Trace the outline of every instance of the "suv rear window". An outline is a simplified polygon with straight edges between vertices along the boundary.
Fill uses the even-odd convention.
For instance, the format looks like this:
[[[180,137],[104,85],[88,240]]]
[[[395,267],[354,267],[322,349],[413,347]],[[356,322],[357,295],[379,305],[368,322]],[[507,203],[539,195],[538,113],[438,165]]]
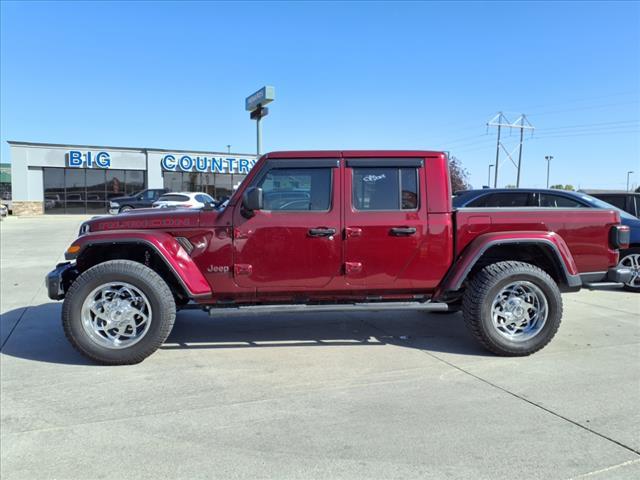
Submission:
[[[185,195],[174,194],[170,194],[168,195],[164,195],[160,197],[158,201],[167,201],[184,202],[189,201],[189,197]]]
[[[540,196],[540,206],[543,207],[570,208],[582,208],[586,206],[575,200],[565,197],[565,196],[549,194],[542,193]]]
[[[353,207],[358,210],[416,210],[418,206],[418,177],[416,168],[380,167],[354,167],[353,172],[353,181],[352,185],[353,199]]]
[[[503,193],[494,193],[483,196],[469,203],[468,207],[528,207],[529,192],[505,192]]]

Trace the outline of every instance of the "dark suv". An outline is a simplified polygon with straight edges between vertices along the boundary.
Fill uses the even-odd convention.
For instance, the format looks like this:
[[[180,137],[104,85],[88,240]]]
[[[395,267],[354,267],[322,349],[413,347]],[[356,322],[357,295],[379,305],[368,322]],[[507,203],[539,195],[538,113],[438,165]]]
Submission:
[[[640,218],[640,193],[625,191],[603,190],[580,190],[580,191],[600,199],[625,211],[639,218]]]
[[[632,291],[640,292],[640,219],[617,206],[611,204],[582,192],[547,189],[483,189],[481,190],[471,190],[458,192],[453,199],[453,207],[458,208],[520,208],[524,207],[539,208],[560,208],[564,209],[581,208],[595,208],[619,210],[622,224],[630,227],[630,247],[620,251],[620,259],[619,266],[629,268],[633,271],[633,277],[625,284],[625,288]]]
[[[169,189],[148,189],[140,191],[130,196],[123,196],[110,199],[109,213],[116,214],[139,208],[151,208],[153,203],[158,200],[161,195],[169,192]]]

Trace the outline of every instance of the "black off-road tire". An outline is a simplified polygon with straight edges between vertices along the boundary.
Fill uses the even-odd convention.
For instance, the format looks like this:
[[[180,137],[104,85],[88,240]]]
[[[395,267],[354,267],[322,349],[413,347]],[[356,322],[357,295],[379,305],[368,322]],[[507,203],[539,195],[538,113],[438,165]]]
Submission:
[[[482,345],[491,352],[503,356],[524,356],[529,355],[541,349],[551,341],[560,326],[562,314],[562,298],[557,284],[546,272],[535,266],[527,263],[515,261],[503,261],[486,266],[471,279],[464,294],[462,307],[464,319],[471,332]],[[491,316],[491,309],[494,298],[506,285],[519,280],[531,282],[543,292],[548,304],[548,315],[544,326],[534,337],[522,342],[515,342],[504,337],[495,329]]]
[[[162,278],[153,270],[140,263],[127,260],[112,260],[97,265],[82,273],[74,282],[67,293],[62,307],[62,321],[66,337],[79,352],[96,362],[107,365],[123,365],[139,363],[158,349],[167,338],[175,322],[176,308],[172,292]],[[108,282],[125,282],[139,289],[149,300],[151,312],[151,322],[147,333],[136,343],[127,348],[111,349],[98,344],[91,339],[82,326],[81,311],[83,303],[88,295],[97,287]]]

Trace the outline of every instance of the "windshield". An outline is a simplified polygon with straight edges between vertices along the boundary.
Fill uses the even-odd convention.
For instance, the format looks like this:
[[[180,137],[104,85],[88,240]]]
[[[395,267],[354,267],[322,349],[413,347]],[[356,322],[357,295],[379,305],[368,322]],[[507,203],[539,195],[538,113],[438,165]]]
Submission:
[[[602,200],[580,192],[576,192],[576,195],[591,205],[596,208],[606,209],[610,209],[615,210],[619,212],[621,217],[629,219],[637,219],[633,215],[621,209]]]

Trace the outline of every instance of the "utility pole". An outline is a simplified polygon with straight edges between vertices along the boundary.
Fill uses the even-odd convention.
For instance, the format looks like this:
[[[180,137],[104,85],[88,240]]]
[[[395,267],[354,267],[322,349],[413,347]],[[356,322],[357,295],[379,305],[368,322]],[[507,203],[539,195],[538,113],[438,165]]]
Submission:
[[[488,169],[488,181],[487,186],[490,187],[491,185],[491,170],[494,166],[494,164],[489,164]]]
[[[501,125],[500,124],[498,125],[497,140],[496,156],[495,163],[495,168],[494,172],[495,176],[494,183],[494,188],[497,188],[498,175],[499,155],[500,147],[500,143]]]
[[[634,171],[628,171],[627,174],[626,191],[629,191],[629,185],[630,175],[634,173]]]
[[[521,114],[514,122],[510,122],[502,112],[498,112],[486,125],[489,127],[497,127],[498,130],[497,135],[496,156],[495,165],[494,188],[497,188],[500,150],[501,148],[517,169],[517,176],[516,187],[520,187],[520,181],[522,161],[522,152],[524,140],[524,130],[530,130],[532,134],[535,128],[528,120],[525,114]],[[516,150],[508,151],[501,140],[501,128],[520,129],[520,140],[517,148],[519,149],[517,164],[512,157]]]
[[[554,157],[549,155],[544,157],[547,162],[547,170],[546,187],[548,190],[549,186],[549,180],[550,166],[550,162]]]
[[[519,152],[518,158],[517,171],[516,188],[520,187],[521,166],[522,158],[522,152],[523,142],[524,128],[521,128],[520,131]]]

